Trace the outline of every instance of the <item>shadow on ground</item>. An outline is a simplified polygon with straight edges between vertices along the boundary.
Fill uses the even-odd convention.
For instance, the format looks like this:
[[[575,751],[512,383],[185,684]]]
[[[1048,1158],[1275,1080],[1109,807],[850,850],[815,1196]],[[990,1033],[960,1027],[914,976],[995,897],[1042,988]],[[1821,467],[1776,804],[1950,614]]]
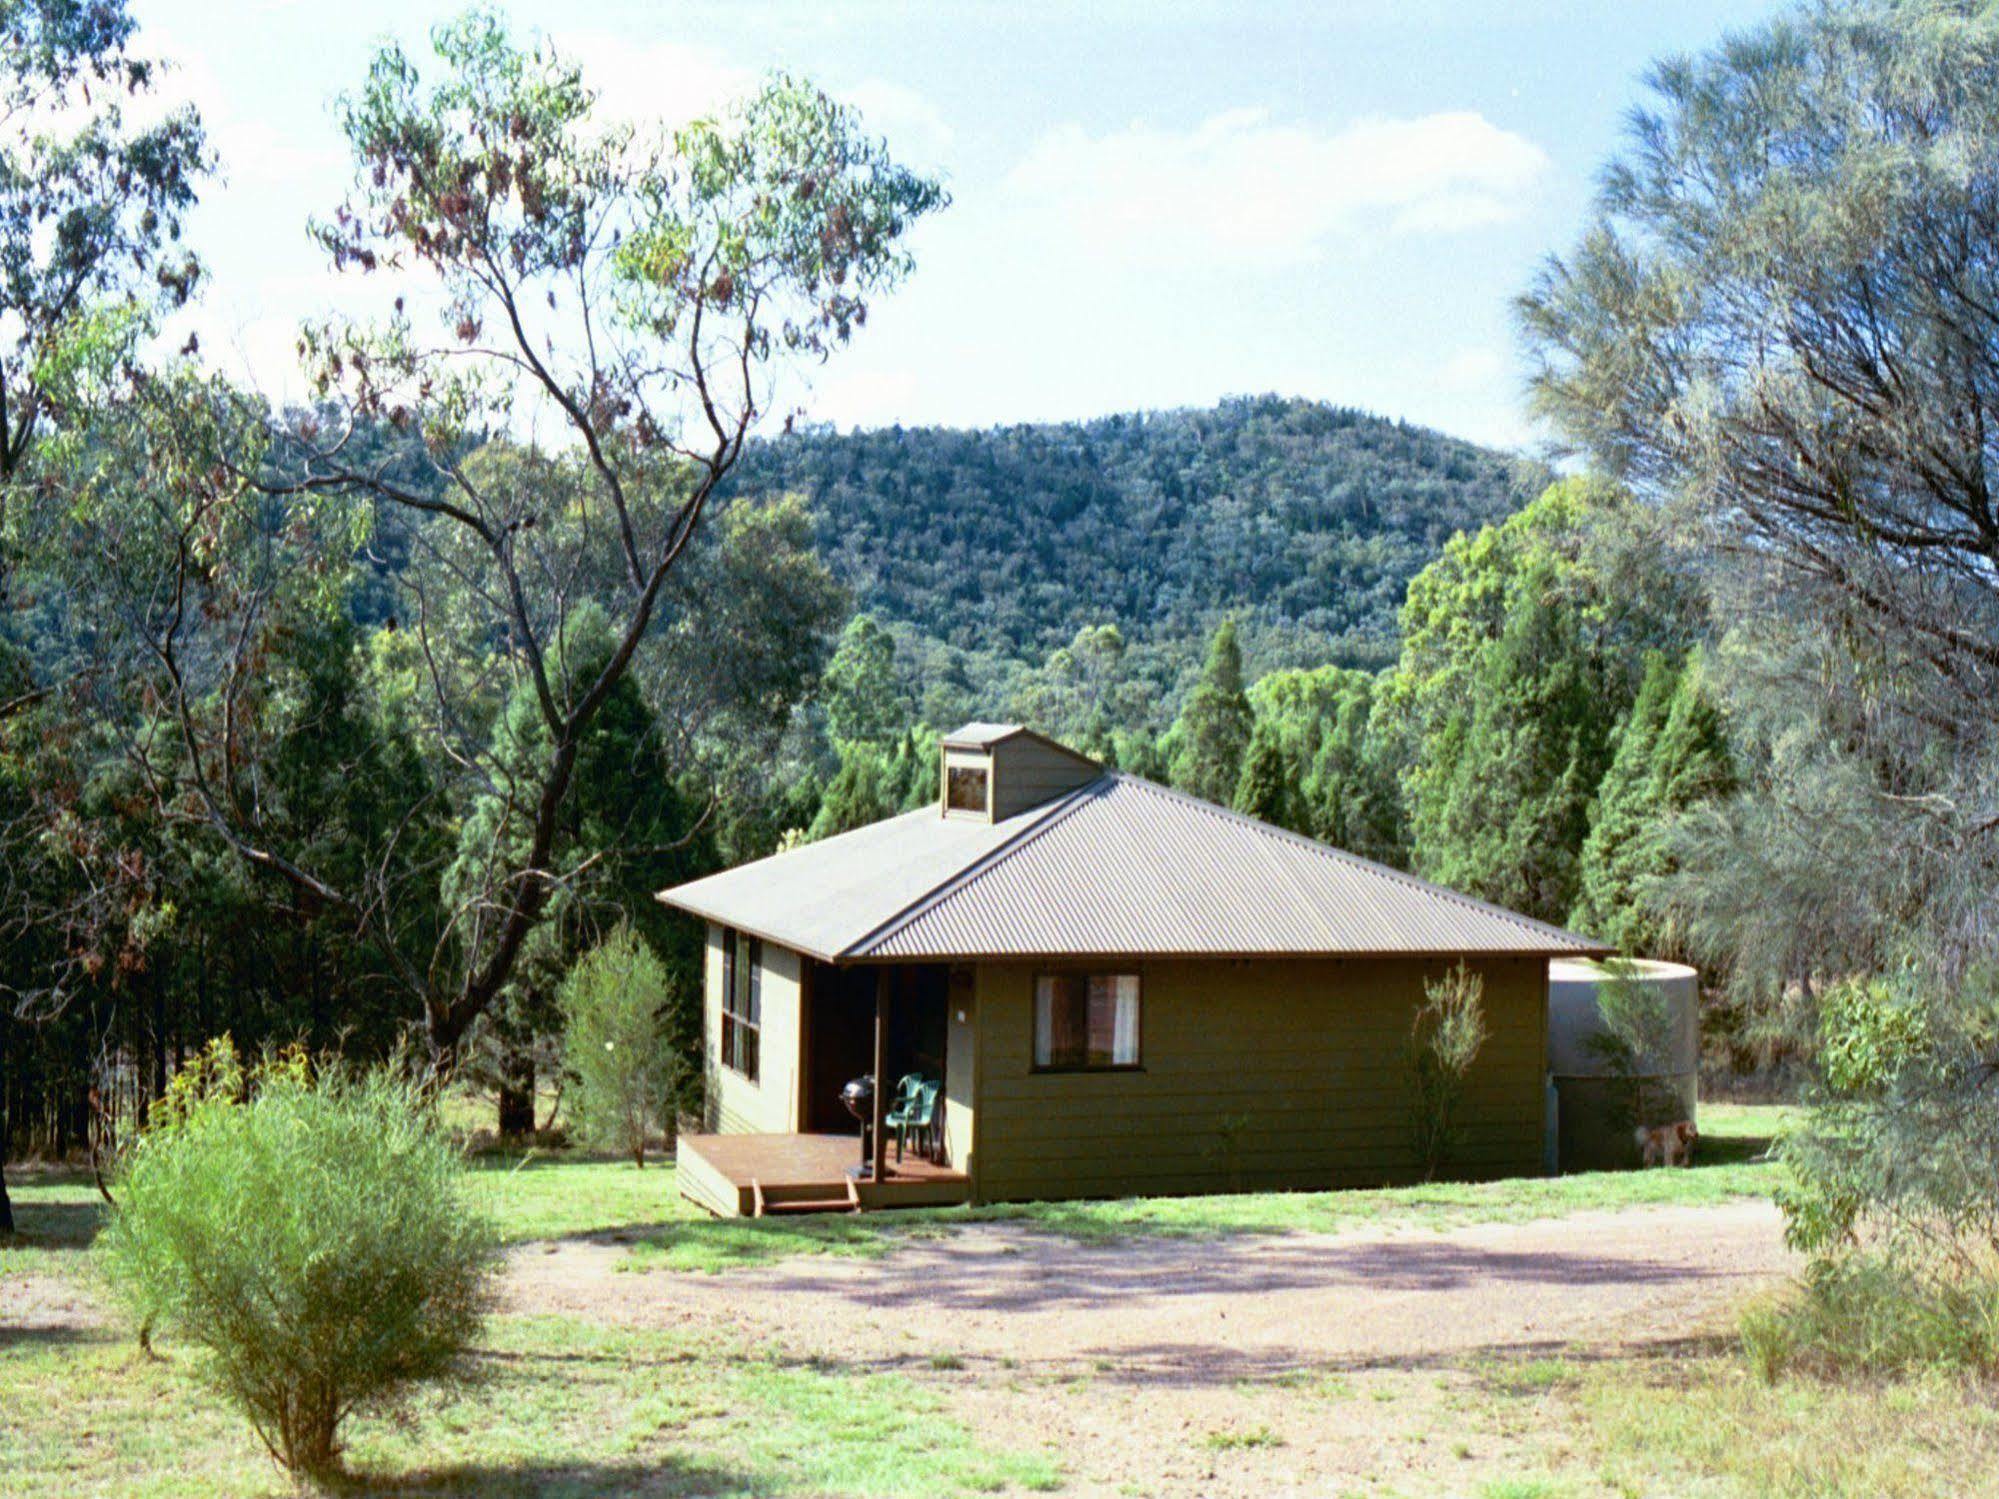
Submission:
[[[1505,1393],[1531,1392],[1562,1381],[1566,1371],[1642,1358],[1659,1361],[1724,1354],[1739,1346],[1730,1335],[1709,1334],[1644,1340],[1643,1344],[1583,1344],[1556,1338],[1412,1353],[1302,1359],[1285,1349],[1247,1349],[1211,1343],[1184,1342],[1137,1345],[1047,1357],[954,1355],[948,1372],[1046,1382],[1095,1382],[1139,1388],[1208,1388],[1231,1385],[1251,1389],[1303,1388],[1348,1376],[1382,1373],[1466,1373]],[[831,1376],[859,1377],[892,1373],[920,1375],[939,1371],[936,1362],[926,1354],[891,1351],[879,1355],[791,1357],[777,1362]],[[1520,1377],[1523,1368],[1536,1376],[1529,1381]]]
[[[555,1496],[565,1499],[598,1499],[602,1496],[696,1496],[757,1493],[760,1486],[754,1475],[722,1466],[671,1456],[653,1461],[638,1460],[535,1464],[468,1464],[444,1466],[390,1476],[355,1473],[338,1485],[334,1492],[362,1495],[396,1495]]]
[[[17,1199],[13,1204],[16,1232],[11,1238],[0,1238],[0,1247],[45,1250],[74,1250],[89,1248],[102,1226],[104,1207],[101,1201],[48,1203]]]
[[[1583,1250],[1513,1250],[1490,1245],[1406,1238],[1341,1245],[1276,1240],[1248,1252],[1200,1256],[1186,1247],[1133,1243],[1115,1257],[1089,1246],[1052,1242],[1038,1246],[1031,1275],[996,1275],[994,1255],[1006,1253],[1004,1247],[973,1253],[924,1255],[895,1276],[856,1276],[807,1260],[759,1283],[762,1296],[820,1297],[875,1309],[909,1306],[983,1313],[1114,1310],[1138,1298],[1246,1297],[1300,1290],[1357,1290],[1371,1294],[1447,1292],[1472,1288],[1503,1298],[1507,1287],[1622,1285],[1660,1287],[1668,1284],[1738,1278],[1733,1270],[1646,1256],[1598,1256]]]

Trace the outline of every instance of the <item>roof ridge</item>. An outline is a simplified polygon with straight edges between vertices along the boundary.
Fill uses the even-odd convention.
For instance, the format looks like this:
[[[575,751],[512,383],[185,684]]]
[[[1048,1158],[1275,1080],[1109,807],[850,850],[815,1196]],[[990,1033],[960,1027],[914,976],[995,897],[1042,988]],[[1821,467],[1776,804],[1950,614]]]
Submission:
[[[889,938],[1005,860],[1065,818],[1108,781],[1115,778],[1116,772],[1106,772],[1046,803],[1032,820],[1000,844],[914,899],[842,949],[836,956],[842,958],[865,957],[870,949]]]
[[[1143,789],[1271,837],[1296,844],[1316,853],[1337,859],[1420,892],[1441,897],[1488,915],[1499,917],[1537,933],[1595,947],[1594,939],[1472,896],[1334,846],[1142,777],[1120,771],[1108,771],[1106,777],[1130,782]]]

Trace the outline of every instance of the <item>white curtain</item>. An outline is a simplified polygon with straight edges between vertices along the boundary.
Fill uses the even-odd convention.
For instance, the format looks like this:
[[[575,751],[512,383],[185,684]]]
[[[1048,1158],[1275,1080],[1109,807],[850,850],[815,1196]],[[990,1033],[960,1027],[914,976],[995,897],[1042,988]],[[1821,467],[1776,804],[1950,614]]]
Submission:
[[[1139,983],[1136,975],[1118,975],[1110,981],[1115,989],[1115,1016],[1113,1038],[1113,1065],[1123,1066],[1136,1065],[1139,1059]]]
[[[1044,1067],[1052,1065],[1052,1037],[1055,982],[1053,976],[1043,976],[1037,979],[1035,1010],[1035,1064]]]

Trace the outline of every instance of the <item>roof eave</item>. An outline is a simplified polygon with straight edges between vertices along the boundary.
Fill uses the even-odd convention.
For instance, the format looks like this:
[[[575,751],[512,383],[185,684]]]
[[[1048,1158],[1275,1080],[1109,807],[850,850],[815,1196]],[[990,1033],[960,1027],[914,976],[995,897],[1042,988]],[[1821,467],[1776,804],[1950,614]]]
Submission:
[[[656,892],[653,898],[664,906],[717,925],[729,928],[823,962],[841,962],[837,954],[816,947],[792,935],[785,935],[747,923],[738,916],[710,908],[676,897],[671,890]]]
[[[1094,964],[1119,962],[1264,961],[1453,961],[1461,958],[1545,961],[1615,956],[1615,949],[1600,947],[1549,947],[1543,948],[1417,948],[1354,950],[1212,950],[996,951],[942,950],[919,953],[882,953],[854,951],[826,960],[853,966],[961,962]]]

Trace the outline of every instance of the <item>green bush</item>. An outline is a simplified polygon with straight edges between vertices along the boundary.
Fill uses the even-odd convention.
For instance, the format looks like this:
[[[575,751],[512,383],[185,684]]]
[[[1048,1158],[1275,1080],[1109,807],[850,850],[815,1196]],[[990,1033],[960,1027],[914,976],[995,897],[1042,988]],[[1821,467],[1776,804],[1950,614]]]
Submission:
[[[673,993],[668,969],[644,938],[622,925],[576,963],[562,986],[565,1061],[578,1086],[571,1112],[585,1141],[600,1148],[618,1150],[642,1168],[647,1141],[672,1118],[688,1073],[666,1039],[665,1024]]]
[[[1856,1375],[1902,1375],[1938,1370],[1999,1377],[1999,1268],[1919,1272],[1902,1259],[1856,1253],[1815,1261],[1797,1286],[1746,1311],[1740,1328],[1745,1353],[1758,1375],[1771,1382],[1789,1372],[1834,1379]]]
[[[1459,1138],[1458,1110],[1468,1074],[1488,1035],[1483,1006],[1483,979],[1461,962],[1440,979],[1425,982],[1425,1000],[1416,1013],[1410,1040],[1413,1145],[1426,1180],[1432,1180]]]
[[[205,1349],[207,1374],[241,1408],[276,1460],[295,1473],[322,1475],[337,1467],[340,1423],[357,1409],[389,1408],[416,1383],[453,1376],[487,1308],[496,1254],[493,1228],[465,1205],[462,1163],[421,1086],[389,1068],[357,1072],[335,1063],[318,1068],[296,1051],[245,1069],[225,1038],[179,1074],[120,1171],[118,1203],[102,1242],[107,1275],[145,1329],[162,1328]]]

